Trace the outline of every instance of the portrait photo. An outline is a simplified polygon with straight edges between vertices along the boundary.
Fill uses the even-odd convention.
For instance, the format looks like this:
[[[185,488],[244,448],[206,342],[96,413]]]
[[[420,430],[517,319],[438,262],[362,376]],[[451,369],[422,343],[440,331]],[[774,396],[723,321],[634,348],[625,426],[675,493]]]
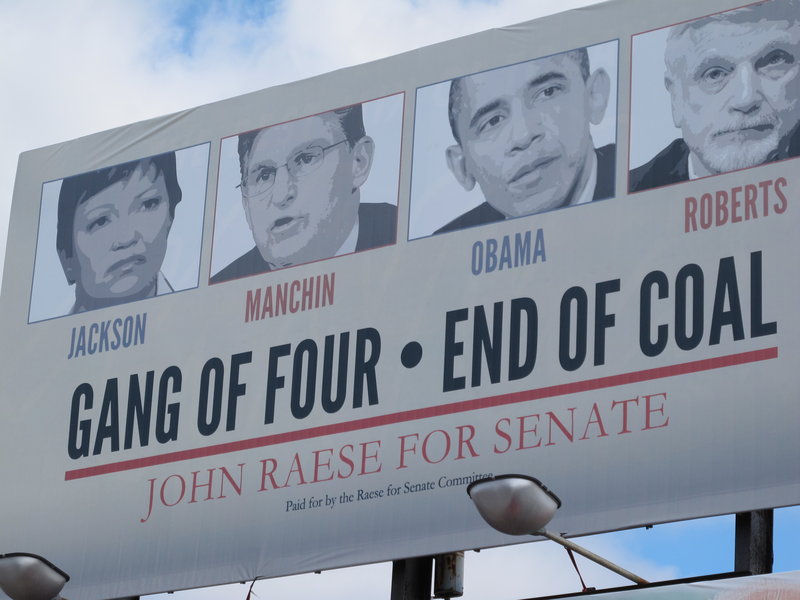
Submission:
[[[798,156],[800,150],[800,0],[769,0],[633,36],[632,41],[632,62],[629,191],[636,192],[757,166]]]
[[[42,187],[41,205],[29,316],[31,322],[132,302],[197,287],[198,281],[210,144],[203,144],[118,164],[44,183]]]
[[[221,143],[219,173],[210,278],[213,284],[394,244],[396,240],[399,172],[404,94],[390,96],[340,108],[224,138]]]
[[[417,89],[414,131],[409,222],[409,240],[612,198],[615,192],[618,66],[618,40],[602,43],[458,77]]]

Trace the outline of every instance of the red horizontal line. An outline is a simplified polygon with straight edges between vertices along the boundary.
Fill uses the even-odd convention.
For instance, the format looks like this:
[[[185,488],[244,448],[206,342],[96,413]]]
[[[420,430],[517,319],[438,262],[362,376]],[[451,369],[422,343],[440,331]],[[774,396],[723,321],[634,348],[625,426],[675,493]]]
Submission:
[[[66,481],[181,461],[224,454],[365,429],[447,415],[607,388],[627,384],[711,370],[777,358],[778,347],[758,350],[597,378],[470,400],[416,409],[248,439],[117,462],[65,471]]]

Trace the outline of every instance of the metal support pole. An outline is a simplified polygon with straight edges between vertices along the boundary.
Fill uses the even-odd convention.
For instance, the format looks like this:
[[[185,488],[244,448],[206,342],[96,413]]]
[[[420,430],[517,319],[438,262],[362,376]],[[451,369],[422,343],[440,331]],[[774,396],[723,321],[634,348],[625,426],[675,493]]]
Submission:
[[[649,583],[648,581],[588,550],[556,534],[543,530],[535,534],[543,536],[561,545],[569,548],[575,552],[636,583],[641,585]]]
[[[431,585],[433,565],[433,557],[429,556],[393,561],[391,592],[391,600],[431,600]]]
[[[736,514],[735,529],[735,547],[734,570],[748,572],[754,575],[771,573],[773,562],[773,522],[774,514],[772,509],[759,510]]]
[[[449,599],[463,596],[464,564],[464,551],[437,555],[435,559],[434,579],[433,592],[434,598],[440,598]]]

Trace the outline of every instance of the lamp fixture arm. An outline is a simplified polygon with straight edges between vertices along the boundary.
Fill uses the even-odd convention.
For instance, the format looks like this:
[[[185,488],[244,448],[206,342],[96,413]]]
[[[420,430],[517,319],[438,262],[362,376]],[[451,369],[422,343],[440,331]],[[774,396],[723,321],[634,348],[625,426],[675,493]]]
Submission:
[[[624,577],[640,585],[649,583],[648,581],[588,550],[561,536],[542,529],[533,535],[539,535],[547,538],[563,546],[568,548],[590,560],[591,560]]]

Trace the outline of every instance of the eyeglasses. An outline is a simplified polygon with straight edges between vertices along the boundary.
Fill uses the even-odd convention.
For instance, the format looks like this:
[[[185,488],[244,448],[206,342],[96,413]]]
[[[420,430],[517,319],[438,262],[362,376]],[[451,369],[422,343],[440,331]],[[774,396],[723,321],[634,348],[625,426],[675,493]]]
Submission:
[[[241,183],[237,186],[246,198],[251,199],[257,198],[269,192],[274,185],[277,172],[280,168],[285,166],[289,175],[296,180],[307,176],[318,168],[324,159],[325,152],[347,141],[344,139],[340,141],[325,147],[314,145],[306,148],[290,156],[286,163],[276,166],[268,166],[262,165],[247,173]]]

